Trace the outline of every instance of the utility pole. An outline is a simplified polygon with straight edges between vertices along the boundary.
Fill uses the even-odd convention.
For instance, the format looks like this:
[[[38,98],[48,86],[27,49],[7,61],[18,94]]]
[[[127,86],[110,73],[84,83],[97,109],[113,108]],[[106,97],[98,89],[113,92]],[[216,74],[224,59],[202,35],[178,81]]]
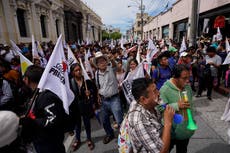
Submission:
[[[192,7],[191,11],[190,24],[190,31],[189,42],[189,46],[195,46],[196,42],[197,32],[197,25],[198,19],[197,21],[198,14],[197,16],[198,12],[198,0],[192,0]]]
[[[143,4],[143,0],[141,0],[141,4],[140,8],[141,12],[141,40],[143,40],[143,23],[144,25],[143,20],[143,10],[144,12]]]

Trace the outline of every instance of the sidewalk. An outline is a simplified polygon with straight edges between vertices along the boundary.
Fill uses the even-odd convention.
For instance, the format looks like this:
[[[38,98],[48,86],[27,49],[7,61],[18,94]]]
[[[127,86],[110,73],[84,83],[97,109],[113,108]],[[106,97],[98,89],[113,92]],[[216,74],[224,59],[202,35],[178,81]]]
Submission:
[[[230,145],[227,144],[228,139],[227,136],[227,128],[229,127],[228,123],[225,122],[220,120],[221,117],[224,111],[228,98],[221,95],[215,92],[213,92],[213,100],[211,101],[207,100],[206,96],[201,97],[199,98],[195,98],[194,96],[194,102],[196,113],[195,119],[197,123],[198,127],[198,129],[195,134],[191,139],[188,148],[188,153],[229,153],[230,151]]]

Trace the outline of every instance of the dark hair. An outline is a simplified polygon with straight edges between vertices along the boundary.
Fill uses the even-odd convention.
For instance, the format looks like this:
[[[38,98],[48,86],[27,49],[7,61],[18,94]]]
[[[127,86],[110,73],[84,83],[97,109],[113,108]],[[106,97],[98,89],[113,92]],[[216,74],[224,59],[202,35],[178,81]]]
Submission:
[[[152,79],[142,78],[137,79],[133,80],[132,87],[132,93],[135,99],[136,100],[138,101],[141,96],[147,97],[147,89],[152,83],[153,85],[153,83]]]
[[[163,60],[161,59],[165,57],[169,58],[170,57],[170,53],[168,51],[164,51],[166,52],[161,53],[158,57],[157,59],[159,63],[161,60]]]
[[[71,74],[76,66],[77,66],[81,68],[80,64],[76,63],[72,64],[70,68],[70,69]]]
[[[138,61],[135,59],[131,59],[129,62],[128,66],[130,66],[131,62],[133,62],[137,65],[138,65]]]
[[[39,83],[40,80],[44,70],[45,69],[39,66],[33,65],[32,65],[28,67],[24,75],[24,76],[28,77],[29,81],[36,83]]]
[[[173,69],[172,74],[173,78],[180,78],[182,72],[185,71],[189,71],[189,69],[186,65],[182,64],[178,65],[175,65]]]
[[[5,73],[11,70],[11,66],[10,63],[2,59],[0,59],[0,66],[4,67],[6,69],[4,73]]]
[[[207,53],[216,53],[216,48],[212,46],[211,46],[207,48]]]

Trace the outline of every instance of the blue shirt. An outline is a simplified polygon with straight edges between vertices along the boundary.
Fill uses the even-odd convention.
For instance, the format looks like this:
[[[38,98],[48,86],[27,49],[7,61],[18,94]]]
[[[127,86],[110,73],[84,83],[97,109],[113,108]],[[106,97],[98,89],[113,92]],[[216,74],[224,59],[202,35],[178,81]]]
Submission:
[[[169,67],[165,68],[163,68],[159,66],[159,67],[154,70],[152,76],[153,79],[155,79],[156,85],[158,90],[160,90],[160,89],[167,80],[170,79],[172,74],[171,73],[171,69]]]
[[[169,57],[171,58],[168,58],[168,59],[169,66],[172,70],[176,64],[176,59],[175,61],[174,57]]]

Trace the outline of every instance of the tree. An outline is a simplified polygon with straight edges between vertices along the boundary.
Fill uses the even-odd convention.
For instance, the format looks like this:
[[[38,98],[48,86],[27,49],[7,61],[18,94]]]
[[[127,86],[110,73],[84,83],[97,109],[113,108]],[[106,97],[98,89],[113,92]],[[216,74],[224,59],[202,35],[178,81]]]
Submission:
[[[109,33],[104,30],[102,32],[102,39],[103,41],[107,39],[109,39]]]
[[[109,33],[104,30],[102,32],[102,39],[103,41],[107,39],[111,39],[116,40],[121,38],[122,34],[118,32]]]
[[[111,39],[116,40],[121,38],[122,34],[118,32],[113,32],[111,35]]]

